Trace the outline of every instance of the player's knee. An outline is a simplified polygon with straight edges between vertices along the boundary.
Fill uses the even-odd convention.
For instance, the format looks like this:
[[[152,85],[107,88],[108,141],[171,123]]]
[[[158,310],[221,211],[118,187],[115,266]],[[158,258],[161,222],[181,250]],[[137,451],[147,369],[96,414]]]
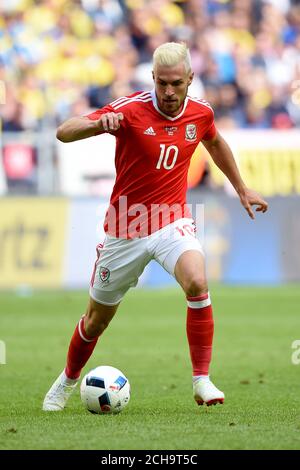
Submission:
[[[99,336],[105,330],[109,324],[109,320],[104,318],[99,319],[96,315],[91,314],[91,315],[85,317],[85,330],[87,335],[92,338],[95,337]]]
[[[192,276],[185,282],[183,287],[187,297],[194,297],[202,295],[208,292],[208,288],[207,284],[206,279],[199,276]]]

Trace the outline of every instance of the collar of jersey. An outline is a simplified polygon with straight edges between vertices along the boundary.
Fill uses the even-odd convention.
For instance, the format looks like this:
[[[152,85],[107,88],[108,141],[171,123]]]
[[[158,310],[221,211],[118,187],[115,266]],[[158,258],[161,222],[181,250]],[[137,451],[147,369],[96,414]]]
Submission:
[[[159,114],[160,114],[170,121],[174,121],[178,119],[184,114],[188,101],[188,97],[185,98],[184,104],[181,113],[174,117],[171,117],[162,112],[159,108],[157,103],[157,99],[155,91],[155,89],[151,89],[151,94],[153,105]]]

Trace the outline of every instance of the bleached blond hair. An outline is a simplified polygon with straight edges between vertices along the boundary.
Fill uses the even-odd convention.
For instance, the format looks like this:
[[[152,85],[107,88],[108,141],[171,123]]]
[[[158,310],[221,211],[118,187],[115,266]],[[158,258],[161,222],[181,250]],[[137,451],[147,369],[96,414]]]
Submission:
[[[156,48],[153,55],[153,69],[154,71],[157,65],[170,66],[175,66],[183,62],[187,73],[190,72],[192,67],[191,62],[191,58],[189,50],[186,44],[182,43],[169,42],[163,44]]]

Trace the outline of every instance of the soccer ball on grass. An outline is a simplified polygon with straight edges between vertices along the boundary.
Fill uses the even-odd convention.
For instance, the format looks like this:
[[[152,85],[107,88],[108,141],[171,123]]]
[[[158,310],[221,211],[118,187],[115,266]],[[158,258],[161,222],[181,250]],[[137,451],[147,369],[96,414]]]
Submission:
[[[98,366],[83,377],[80,388],[81,400],[89,412],[99,414],[118,413],[123,410],[128,403],[130,398],[130,385],[128,380],[120,370],[110,366]]]

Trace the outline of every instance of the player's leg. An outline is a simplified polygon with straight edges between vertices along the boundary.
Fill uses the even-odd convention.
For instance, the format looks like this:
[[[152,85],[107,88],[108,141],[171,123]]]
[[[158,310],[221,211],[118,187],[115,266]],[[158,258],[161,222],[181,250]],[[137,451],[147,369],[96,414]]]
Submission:
[[[69,348],[66,367],[55,382],[45,397],[43,409],[47,411],[59,411],[63,409],[70,395],[76,386],[82,369],[91,355],[99,338],[113,317],[122,299],[130,287],[136,286],[139,277],[151,257],[146,248],[146,242],[142,239],[133,240],[119,239],[107,236],[104,244],[97,247],[97,257],[90,285],[90,299],[86,314],[79,322],[75,329]]]
[[[66,376],[70,379],[78,379],[80,376],[82,368],[83,368],[92,354],[100,335],[104,332],[117,310],[119,304],[110,306],[96,302],[96,301],[90,297],[86,313],[80,320],[76,327],[72,338],[70,344],[67,357],[67,362],[65,370]]]
[[[117,310],[119,303],[115,305],[105,305],[97,302],[90,297],[86,313],[80,320],[76,327],[71,340],[68,351],[66,367],[54,383],[46,395],[43,404],[43,411],[62,411],[66,405],[67,401],[78,383],[81,371],[92,354],[100,336],[107,327]]]
[[[223,403],[225,395],[217,389],[209,380],[209,367],[211,360],[214,326],[212,310],[205,272],[205,262],[202,248],[194,233],[193,221],[188,219],[181,219],[162,230],[162,234],[156,233],[157,244],[155,254],[155,258],[168,272],[174,276],[185,292],[187,299],[187,333],[193,370],[193,386],[195,399],[200,405],[204,402],[208,404]],[[164,231],[168,231],[168,237],[164,237]]]
[[[199,251],[193,250],[189,250],[182,253],[177,260],[174,270],[175,277],[185,292],[187,300],[187,315],[186,328],[193,370],[193,386],[195,399],[200,406],[204,403],[208,405],[224,402],[224,394],[213,385],[209,378],[209,367],[211,362],[214,328],[213,312],[205,273],[205,264],[203,254]]]

